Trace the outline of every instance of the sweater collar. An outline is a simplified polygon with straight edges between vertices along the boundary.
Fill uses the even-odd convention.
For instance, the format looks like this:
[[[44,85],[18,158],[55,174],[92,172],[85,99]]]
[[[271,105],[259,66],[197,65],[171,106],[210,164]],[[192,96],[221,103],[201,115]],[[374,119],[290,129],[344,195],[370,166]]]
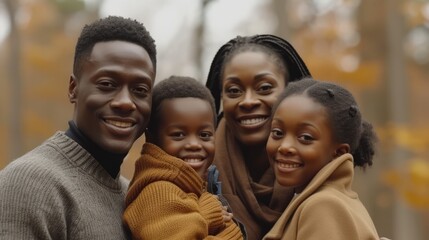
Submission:
[[[103,149],[96,144],[86,136],[79,130],[74,121],[68,121],[69,129],[64,133],[76,142],[92,155],[98,162],[109,174],[112,178],[116,178],[120,170],[121,165],[126,154],[120,154],[109,152]]]

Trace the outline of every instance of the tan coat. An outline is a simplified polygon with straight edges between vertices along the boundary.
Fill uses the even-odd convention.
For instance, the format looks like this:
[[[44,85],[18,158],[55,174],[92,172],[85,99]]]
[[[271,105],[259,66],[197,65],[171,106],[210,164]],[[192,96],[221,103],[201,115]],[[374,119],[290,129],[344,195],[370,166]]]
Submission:
[[[299,239],[306,240],[316,239],[345,240],[362,240],[379,239],[376,229],[366,209],[359,199],[357,194],[351,188],[353,177],[353,158],[351,154],[344,154],[331,162],[319,171],[302,193],[296,195],[272,229],[267,233],[263,239],[268,240],[276,239],[289,240]]]

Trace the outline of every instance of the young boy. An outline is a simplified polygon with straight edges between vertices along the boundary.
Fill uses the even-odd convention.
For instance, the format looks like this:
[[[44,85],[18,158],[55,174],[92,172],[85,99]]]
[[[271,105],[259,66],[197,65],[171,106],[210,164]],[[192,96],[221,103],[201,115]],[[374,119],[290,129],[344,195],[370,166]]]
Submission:
[[[147,142],[143,145],[142,154],[136,163],[135,173],[130,185],[128,194],[126,198],[126,209],[124,215],[124,220],[132,235],[133,239],[217,239],[243,239],[239,228],[232,219],[232,214],[227,212],[215,195],[210,194],[205,190],[207,169],[212,163],[214,155],[214,135],[216,120],[214,101],[208,89],[193,78],[187,77],[172,76],[156,85],[153,92],[152,117],[146,133]]]

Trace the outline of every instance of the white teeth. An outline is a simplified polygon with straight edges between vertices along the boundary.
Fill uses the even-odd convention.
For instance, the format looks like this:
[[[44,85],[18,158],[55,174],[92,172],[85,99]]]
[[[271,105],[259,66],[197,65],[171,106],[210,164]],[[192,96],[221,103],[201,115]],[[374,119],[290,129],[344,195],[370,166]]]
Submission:
[[[259,123],[267,119],[263,117],[259,117],[261,118],[245,119],[240,121],[241,124],[244,125],[251,125]]]
[[[192,163],[196,163],[202,161],[201,159],[184,159],[185,162]]]
[[[132,126],[132,123],[128,122],[123,122],[111,120],[106,120],[106,123],[113,125],[117,127],[123,128],[127,128]]]
[[[282,163],[278,163],[279,167],[286,168],[297,168],[301,165],[299,164],[290,164]]]

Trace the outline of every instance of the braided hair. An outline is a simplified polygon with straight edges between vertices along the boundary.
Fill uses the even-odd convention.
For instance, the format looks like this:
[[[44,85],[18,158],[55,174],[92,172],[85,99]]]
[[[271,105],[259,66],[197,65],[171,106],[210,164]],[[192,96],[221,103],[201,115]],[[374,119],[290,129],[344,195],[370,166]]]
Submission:
[[[84,26],[76,44],[73,69],[73,73],[78,77],[80,76],[80,72],[82,68],[83,62],[90,55],[95,44],[99,42],[102,42],[118,40],[129,42],[139,45],[146,50],[153,64],[154,71],[156,71],[156,48],[154,40],[146,29],[143,24],[135,20],[118,16],[108,16],[108,17],[100,19],[90,24]]]
[[[354,160],[354,166],[359,166],[364,168],[373,164],[373,157],[375,153],[375,144],[377,140],[377,136],[371,124],[362,119],[361,113],[353,96],[348,90],[336,84],[325,82],[317,81],[311,78],[305,78],[298,82],[290,83],[283,93],[279,96],[277,101],[273,108],[273,115],[281,102],[286,98],[293,95],[303,95],[324,106],[328,114],[330,126],[333,131],[334,140],[340,143],[347,143],[350,147],[350,152],[353,156]]]
[[[243,37],[239,36],[229,41],[218,50],[211,64],[207,80],[206,85],[210,90],[215,100],[217,114],[219,114],[222,86],[222,76],[224,67],[232,57],[239,53],[246,51],[261,51],[273,56],[282,69],[288,70],[289,74],[289,77],[286,76],[285,83],[296,81],[306,77],[310,77],[311,75],[307,67],[304,62],[290,43],[283,39],[274,35],[268,34],[263,34],[257,35]]]

